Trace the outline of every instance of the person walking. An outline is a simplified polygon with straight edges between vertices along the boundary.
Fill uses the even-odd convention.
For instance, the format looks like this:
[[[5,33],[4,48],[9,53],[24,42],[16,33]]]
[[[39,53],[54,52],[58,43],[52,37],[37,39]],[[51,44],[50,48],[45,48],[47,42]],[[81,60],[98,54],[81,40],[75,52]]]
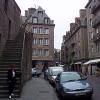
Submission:
[[[9,99],[11,99],[14,94],[13,93],[15,87],[16,81],[16,77],[15,64],[13,64],[9,65],[10,69],[8,71],[8,81],[9,93]]]

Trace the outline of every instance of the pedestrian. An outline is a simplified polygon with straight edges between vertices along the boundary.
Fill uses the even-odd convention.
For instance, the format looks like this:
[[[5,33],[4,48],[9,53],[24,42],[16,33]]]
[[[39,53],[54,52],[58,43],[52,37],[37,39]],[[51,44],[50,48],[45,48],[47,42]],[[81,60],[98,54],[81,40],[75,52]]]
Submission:
[[[9,65],[10,69],[8,71],[8,78],[7,82],[8,80],[9,93],[9,99],[11,99],[14,94],[13,92],[15,87],[16,81],[16,77],[15,64],[13,64]]]

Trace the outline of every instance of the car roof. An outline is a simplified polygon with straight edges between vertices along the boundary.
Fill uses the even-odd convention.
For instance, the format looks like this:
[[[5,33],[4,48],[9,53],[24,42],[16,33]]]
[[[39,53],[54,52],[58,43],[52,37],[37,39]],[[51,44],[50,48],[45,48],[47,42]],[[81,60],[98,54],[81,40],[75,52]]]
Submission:
[[[55,66],[51,67],[47,67],[50,69],[63,69],[63,67],[58,66]]]
[[[78,73],[80,72],[72,71],[64,71],[60,73],[62,74],[73,73]]]

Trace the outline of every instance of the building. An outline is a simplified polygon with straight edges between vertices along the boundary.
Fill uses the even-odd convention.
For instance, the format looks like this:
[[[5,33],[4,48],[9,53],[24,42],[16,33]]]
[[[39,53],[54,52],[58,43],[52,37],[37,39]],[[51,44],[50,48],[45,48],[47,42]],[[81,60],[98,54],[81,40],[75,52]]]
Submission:
[[[61,64],[61,50],[59,49],[54,49],[54,64],[56,65],[57,64]]]
[[[32,17],[29,20],[29,25],[28,29],[30,29],[30,32],[33,33],[32,49],[32,63],[33,67],[36,67],[42,69],[42,67],[46,64],[48,67],[51,63],[52,64],[54,56],[54,25],[55,27],[53,20],[51,20],[45,12],[45,10],[44,10],[40,7],[36,8],[38,9],[34,8],[29,8],[29,9],[25,11],[25,16],[22,17],[23,20],[30,16]]]
[[[63,41],[61,45],[61,64],[64,65],[67,63],[68,64],[66,61],[68,61],[66,59],[68,56],[64,53],[66,52],[65,47],[65,45],[66,35],[63,36]]]
[[[67,65],[71,65],[73,64],[75,65],[73,69],[77,70],[77,64],[78,66],[78,70],[81,70],[81,66],[80,68],[81,63],[85,62],[88,58],[88,45],[87,30],[87,22],[86,24],[87,20],[86,15],[86,11],[85,9],[81,9],[80,12],[80,17],[76,17],[75,19],[75,23],[71,23],[70,26],[70,31],[67,31],[66,33],[66,37],[64,45],[66,46],[64,46],[65,48],[65,52],[66,56],[65,54],[66,63]]]
[[[97,65],[98,60],[100,62],[99,58],[100,60],[100,33],[99,35],[100,31],[100,0],[89,0],[86,6],[87,21],[87,24],[88,28],[87,26],[88,40],[88,47],[89,61],[84,64],[87,65],[88,65],[88,73],[90,74],[94,74],[97,68],[96,66],[98,66],[96,65],[100,66],[99,62]]]
[[[15,97],[19,97],[21,93],[22,88],[26,81],[28,81],[32,76],[32,70],[31,72],[32,66],[32,50],[31,46],[32,42],[32,34],[27,31],[26,29],[27,23],[21,23],[21,11],[16,2],[14,1],[16,0],[0,0],[0,91],[0,98],[8,98],[8,91],[7,76],[7,72],[10,67],[11,64],[15,64],[16,74],[17,72],[16,80],[17,78],[16,85],[17,87],[15,88],[14,95]],[[4,88],[5,87],[7,88]]]
[[[20,26],[20,23],[21,11],[17,4],[16,4],[15,0],[0,0],[0,51],[2,51],[4,47],[7,40],[11,40],[15,38],[17,34],[18,30]],[[0,56],[2,53],[3,52],[0,52]]]

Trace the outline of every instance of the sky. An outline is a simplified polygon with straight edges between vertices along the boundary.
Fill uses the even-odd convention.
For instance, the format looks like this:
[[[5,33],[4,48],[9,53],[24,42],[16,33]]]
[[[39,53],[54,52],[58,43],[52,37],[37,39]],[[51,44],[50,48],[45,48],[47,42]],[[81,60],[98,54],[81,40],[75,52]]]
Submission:
[[[54,20],[55,27],[54,30],[54,48],[59,49],[61,49],[61,44],[63,39],[63,35],[65,35],[67,30],[68,32],[70,28],[70,23],[76,22],[75,21],[75,17],[79,17],[79,11],[80,9],[84,9],[86,5],[88,2],[88,0],[15,0],[20,8],[21,10],[21,15],[24,15],[25,11],[25,10],[29,10],[27,9],[33,7],[38,8],[38,6],[40,6],[44,9],[46,13],[50,18],[52,20]]]

